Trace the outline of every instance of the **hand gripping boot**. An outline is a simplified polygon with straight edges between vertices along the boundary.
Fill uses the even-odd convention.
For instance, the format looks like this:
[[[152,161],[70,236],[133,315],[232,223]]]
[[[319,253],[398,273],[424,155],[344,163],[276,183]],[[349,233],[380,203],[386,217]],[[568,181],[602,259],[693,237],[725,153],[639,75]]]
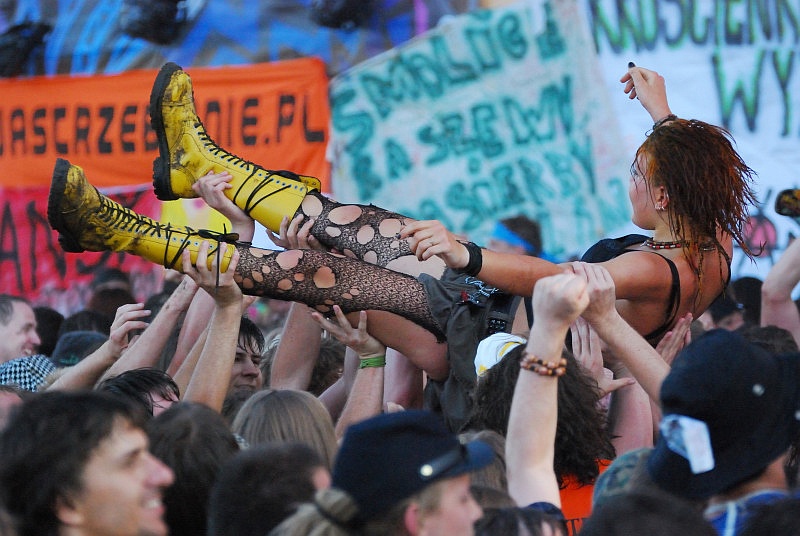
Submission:
[[[219,240],[235,241],[236,235],[221,235],[212,231],[197,230],[187,227],[173,227],[135,213],[103,195],[86,180],[82,169],[62,159],[58,159],[54,170],[48,202],[47,216],[51,227],[59,233],[59,244],[67,252],[100,251],[119,251],[131,253],[167,267],[182,271],[182,251],[188,249],[191,254],[192,264],[196,263],[198,249],[203,240],[208,240],[211,245],[209,252],[209,268],[213,258],[219,256],[219,271],[226,271],[234,250],[234,245]]]
[[[320,182],[314,177],[297,175],[287,171],[271,171],[244,160],[220,148],[208,135],[196,112],[191,79],[177,64],[167,63],[161,69],[154,83],[150,98],[151,125],[157,135],[160,156],[153,163],[153,182],[156,195],[161,200],[197,197],[191,186],[196,180],[209,172],[228,171],[233,177],[233,188],[225,190],[225,195],[252,218],[277,233],[283,216],[294,217],[307,191],[320,189]]]

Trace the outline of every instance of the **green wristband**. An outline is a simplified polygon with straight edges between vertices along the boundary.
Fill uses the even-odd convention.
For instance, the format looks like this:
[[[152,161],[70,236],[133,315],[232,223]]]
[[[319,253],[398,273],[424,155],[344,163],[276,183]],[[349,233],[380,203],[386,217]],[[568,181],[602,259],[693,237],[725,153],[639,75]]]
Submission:
[[[381,367],[385,367],[386,363],[385,355],[380,355],[378,356],[362,359],[361,358],[359,365],[359,369],[368,368]]]

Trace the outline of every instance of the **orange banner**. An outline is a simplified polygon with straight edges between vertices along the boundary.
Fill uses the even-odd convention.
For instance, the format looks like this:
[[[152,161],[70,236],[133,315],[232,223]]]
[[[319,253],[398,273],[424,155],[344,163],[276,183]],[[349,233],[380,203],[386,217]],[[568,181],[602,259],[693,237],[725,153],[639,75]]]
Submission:
[[[37,305],[47,305],[68,314],[83,308],[89,293],[89,285],[96,270],[103,268],[121,268],[131,275],[138,298],[143,300],[161,289],[164,268],[132,255],[108,252],[65,253],[58,243],[58,234],[50,229],[47,218],[48,187],[0,189],[0,293],[8,293],[26,297]],[[106,193],[119,203],[137,212],[156,219],[161,217],[164,204],[158,201],[148,184],[110,189]]]
[[[98,187],[151,183],[152,161],[157,155],[156,137],[149,124],[149,95],[157,70],[137,70],[122,74],[85,77],[54,76],[0,81],[0,188],[49,186],[56,157],[62,157],[84,168],[90,181]],[[193,82],[198,113],[212,139],[234,154],[270,169],[284,169],[321,178],[324,191],[330,191],[325,153],[329,124],[328,81],[323,62],[315,57],[277,62],[224,68],[187,68]]]

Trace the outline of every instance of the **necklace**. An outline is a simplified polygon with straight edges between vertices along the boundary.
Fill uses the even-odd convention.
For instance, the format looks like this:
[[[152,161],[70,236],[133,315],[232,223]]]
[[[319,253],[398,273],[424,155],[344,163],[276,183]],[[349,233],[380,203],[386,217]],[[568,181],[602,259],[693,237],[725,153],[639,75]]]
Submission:
[[[675,249],[684,247],[686,244],[686,240],[668,241],[656,241],[652,238],[647,238],[643,244],[647,247],[657,250],[666,249]]]

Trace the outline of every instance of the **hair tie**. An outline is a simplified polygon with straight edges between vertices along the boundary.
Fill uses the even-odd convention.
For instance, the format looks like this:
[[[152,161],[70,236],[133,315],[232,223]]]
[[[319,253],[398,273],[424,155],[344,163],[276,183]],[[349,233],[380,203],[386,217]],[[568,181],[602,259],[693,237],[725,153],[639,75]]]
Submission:
[[[313,502],[314,506],[321,516],[338,527],[346,531],[352,531],[357,527],[353,520],[343,520],[338,518],[330,512],[314,498]]]

